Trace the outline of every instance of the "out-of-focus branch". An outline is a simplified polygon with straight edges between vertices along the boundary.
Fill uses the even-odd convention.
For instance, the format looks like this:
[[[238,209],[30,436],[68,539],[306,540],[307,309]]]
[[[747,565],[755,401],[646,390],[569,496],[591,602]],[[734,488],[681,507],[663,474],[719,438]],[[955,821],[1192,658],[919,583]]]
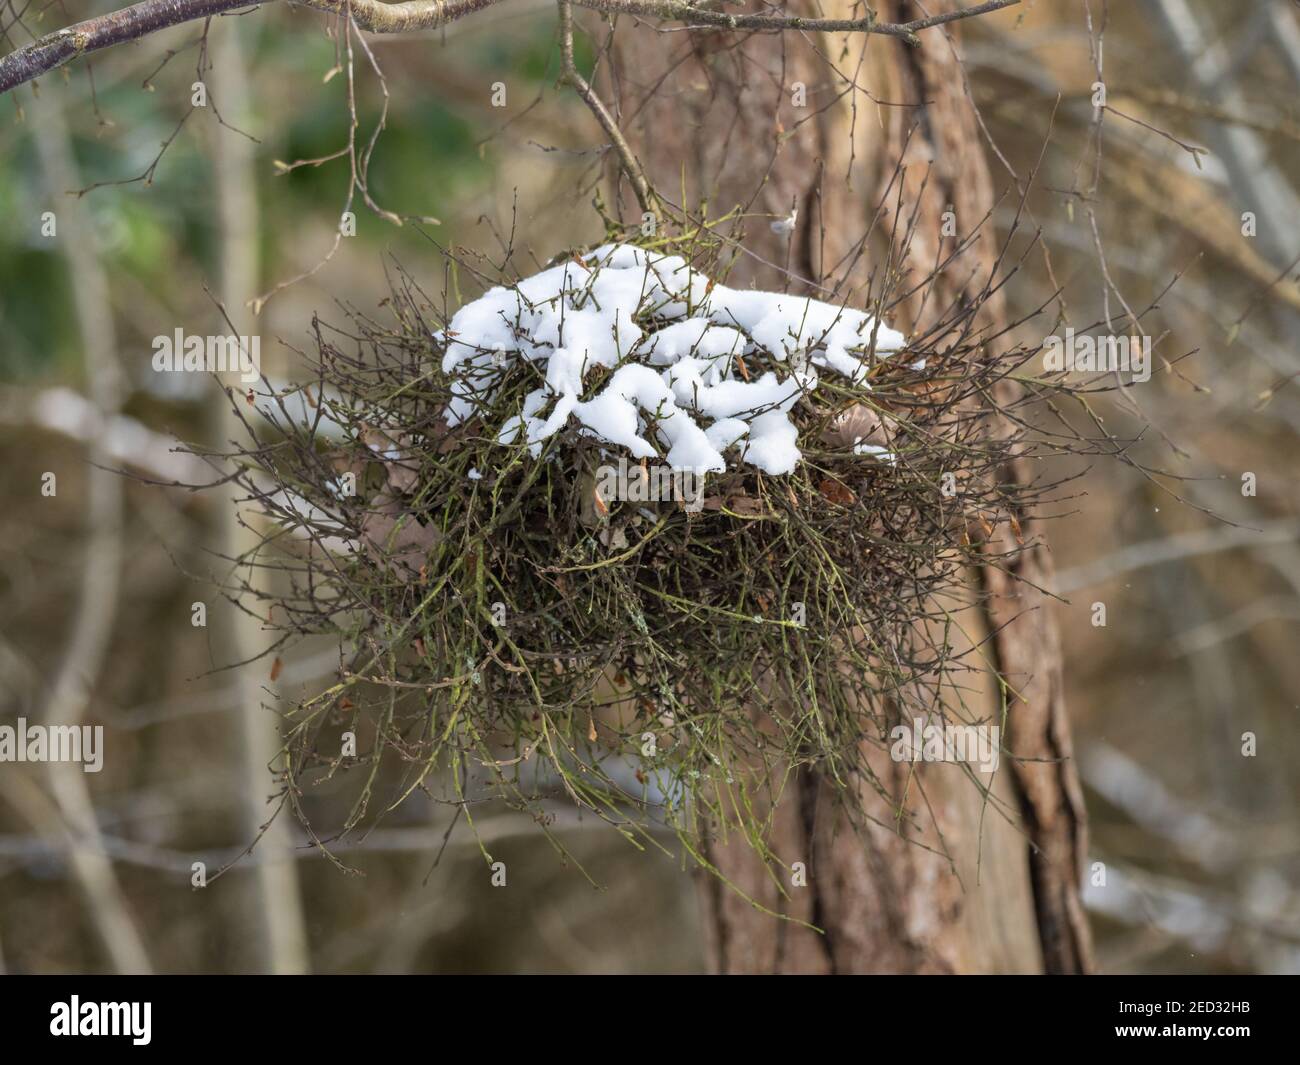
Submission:
[[[1290,71],[1294,81],[1300,82],[1300,26],[1297,22],[1294,12],[1287,10],[1288,5],[1275,3],[1266,5],[1266,10],[1262,13],[1268,20],[1268,37]]]
[[[195,859],[202,860],[212,869],[236,862],[258,868],[282,861],[259,848],[248,856],[243,845],[196,852],[165,847],[109,834],[104,837],[105,847],[116,861],[155,871],[188,877]],[[437,853],[443,843],[446,828],[442,826],[377,828],[356,839],[338,839],[329,844],[328,851],[335,855],[415,854],[424,857]],[[482,848],[505,842],[537,840],[537,823],[529,816],[512,811],[475,817],[474,831],[464,831],[447,839],[449,848],[481,853]],[[557,834],[589,835],[609,831],[607,823],[586,816],[559,801],[547,807],[548,830]],[[23,862],[45,862],[58,855],[47,840],[16,835],[0,835],[0,856]],[[314,861],[323,857],[322,848],[305,834],[291,832],[288,860],[294,863]],[[15,807],[22,803],[20,793],[1,783],[0,791]],[[652,823],[647,831],[669,837],[671,831]],[[37,811],[22,809],[25,819],[37,824]]]
[[[1259,227],[1258,238],[1276,268],[1290,261],[1297,251],[1293,244],[1294,229],[1286,223],[1300,214],[1300,203],[1285,176],[1272,164],[1270,153],[1255,132],[1242,126],[1214,123],[1205,130],[1231,177],[1231,187],[1243,205],[1260,213],[1268,222]],[[1237,112],[1248,110],[1248,104],[1225,69],[1222,45],[1211,48],[1199,20],[1187,0],[1147,0],[1166,32],[1166,39],[1182,57],[1191,80],[1203,98]]]
[[[270,774],[283,770],[276,716],[263,707],[263,689],[251,665],[235,670],[239,698],[238,713],[242,740],[239,772],[243,793],[246,830],[265,859],[254,868],[256,889],[249,900],[253,927],[260,927],[257,964],[261,970],[283,975],[307,972],[311,964],[289,823],[284,816],[275,817],[265,798],[274,785]],[[239,335],[247,335],[245,303],[258,287],[259,207],[253,170],[252,141],[221,127],[213,131],[223,141],[214,152],[221,241],[221,296]],[[216,91],[228,120],[243,129],[250,119],[249,79],[238,26],[216,37],[211,44]],[[230,662],[248,662],[260,656],[265,642],[255,613],[225,605],[218,623],[220,649]],[[227,559],[241,558],[256,550],[261,539],[237,519],[239,489],[228,485],[218,513],[218,552]],[[242,431],[224,392],[215,393],[217,434],[227,440]],[[263,584],[269,577],[250,568],[248,583]]]
[[[1242,838],[1228,827],[1173,793],[1153,774],[1127,754],[1104,742],[1094,742],[1085,746],[1080,757],[1081,772],[1086,783],[1158,839],[1169,843],[1209,872],[1221,872],[1240,861]]]
[[[1093,586],[1118,575],[1179,559],[1243,547],[1254,548],[1282,543],[1292,543],[1300,533],[1300,523],[1286,519],[1268,523],[1261,529],[1226,527],[1186,533],[1145,541],[1112,553],[1094,562],[1059,572],[1053,586],[1055,594],[1064,595]]]
[[[111,461],[98,435],[91,438],[86,485],[86,545],[73,630],[43,713],[48,726],[79,727],[85,718],[92,689],[102,669],[114,628],[123,555],[123,484],[120,476],[102,467]],[[126,974],[150,972],[150,961],[106,850],[80,764],[50,760],[46,765],[48,785],[68,833],[72,865],[97,930],[117,970]],[[61,245],[70,274],[90,400],[99,425],[107,424],[119,412],[121,385],[108,283],[96,251],[92,229],[77,200],[70,197],[57,206]],[[48,96],[36,102],[35,140],[48,189],[70,189],[80,185],[66,125],[57,101]]]
[[[140,38],[162,29],[257,5],[246,0],[146,0],[130,7],[78,23],[22,46],[0,59],[0,94],[88,53]],[[677,0],[574,0],[580,6],[610,14],[633,14],[662,20],[684,22],[694,27],[734,30],[873,33],[898,38],[916,45],[920,31],[1017,5],[1021,0],[993,0],[964,9],[899,24],[877,23],[872,13],[861,19],[821,19],[769,14],[727,14]],[[496,4],[501,0],[407,0],[393,4],[377,0],[301,0],[302,5],[337,14],[348,14],[359,27],[371,33],[392,34],[438,28],[464,16]]]
[[[111,465],[131,468],[154,480],[187,484],[202,482],[212,476],[211,468],[193,455],[180,451],[174,439],[151,429],[135,418],[119,414],[102,420],[93,403],[69,388],[54,387],[35,392],[17,389],[0,392],[0,424],[28,429],[37,428],[56,433],[83,444],[96,443]]]

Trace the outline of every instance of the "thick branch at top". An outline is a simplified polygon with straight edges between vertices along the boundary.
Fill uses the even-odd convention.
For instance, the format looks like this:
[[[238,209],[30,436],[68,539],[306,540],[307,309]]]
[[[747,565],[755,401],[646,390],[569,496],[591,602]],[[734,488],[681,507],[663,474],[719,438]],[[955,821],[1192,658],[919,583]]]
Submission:
[[[84,54],[146,36],[159,30],[258,4],[243,0],[145,0],[119,11],[93,18],[37,39],[0,58],[0,95]],[[729,13],[704,8],[679,0],[572,0],[576,5],[609,14],[631,14],[701,27],[764,31],[856,32],[891,36],[915,43],[918,31],[953,21],[987,13],[1018,4],[1020,0],[990,0],[979,5],[907,23],[877,23],[873,12],[858,20],[805,18],[775,14]],[[436,28],[504,0],[406,0],[392,4],[379,0],[299,0],[306,6],[337,14],[348,14],[363,31],[391,34]]]

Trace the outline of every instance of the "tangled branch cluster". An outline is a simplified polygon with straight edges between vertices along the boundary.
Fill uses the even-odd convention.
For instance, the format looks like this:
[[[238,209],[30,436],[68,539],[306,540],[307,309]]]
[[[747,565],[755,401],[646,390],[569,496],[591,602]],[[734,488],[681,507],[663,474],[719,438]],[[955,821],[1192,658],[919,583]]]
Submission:
[[[263,421],[246,416],[250,443],[225,458],[266,524],[262,548],[245,562],[284,571],[268,617],[285,639],[320,633],[338,640],[345,660],[335,684],[291,710],[286,728],[293,803],[314,783],[345,770],[364,774],[345,831],[372,813],[377,791],[389,809],[416,790],[437,788],[465,811],[487,794],[546,819],[544,802],[561,794],[634,837],[666,824],[695,852],[696,833],[724,784],[733,794],[771,785],[790,767],[810,765],[846,786],[872,782],[863,751],[887,742],[888,726],[904,711],[940,711],[940,685],[951,701],[954,671],[986,667],[961,660],[956,608],[971,596],[967,567],[1006,562],[980,546],[994,526],[1015,522],[1046,488],[1018,488],[999,475],[1012,450],[1032,447],[1025,430],[993,432],[990,393],[1031,354],[986,342],[973,325],[978,307],[958,303],[898,358],[873,358],[868,335],[858,345],[867,373],[830,375],[788,407],[802,456],[791,472],[777,476],[740,461],[708,476],[698,514],[677,500],[605,499],[596,488],[601,464],[640,461],[573,418],[543,439],[502,436],[498,427],[519,416],[545,376],[545,359],[498,360],[492,383],[466,411],[465,381],[446,345],[467,343],[411,280],[396,284],[388,323],[356,314],[346,331],[316,324],[315,381],[262,401]],[[787,371],[783,355],[748,338],[733,371],[754,379]],[[655,251],[676,253],[717,279],[726,273],[717,247],[660,241]],[[662,304],[650,304],[636,316],[635,327],[650,337],[665,326]],[[584,399],[598,394],[612,370],[593,364],[581,377]],[[342,731],[363,739],[356,759],[340,755]]]

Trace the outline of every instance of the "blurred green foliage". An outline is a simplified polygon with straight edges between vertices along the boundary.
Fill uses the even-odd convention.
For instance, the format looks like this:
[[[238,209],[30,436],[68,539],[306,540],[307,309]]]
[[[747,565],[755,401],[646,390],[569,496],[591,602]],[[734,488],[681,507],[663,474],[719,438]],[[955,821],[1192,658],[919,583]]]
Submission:
[[[86,63],[48,75],[45,82],[69,86],[60,98],[88,105],[68,111],[75,155],[92,206],[103,257],[115,284],[114,301],[129,304],[140,293],[155,303],[138,314],[142,326],[164,309],[180,320],[206,300],[199,282],[215,278],[218,254],[213,159],[225,139],[244,134],[218,124],[222,94],[214,87],[210,107],[185,117],[196,72],[199,35],[193,26],[96,60],[94,106]],[[441,243],[458,240],[463,202],[485,187],[500,164],[487,139],[527,103],[520,103],[497,116],[485,106],[493,81],[506,80],[515,101],[532,102],[540,89],[552,90],[559,70],[553,16],[547,11],[510,19],[486,31],[395,42],[371,40],[391,93],[387,121],[371,160],[370,189],[377,204],[399,214],[439,218],[434,234]],[[347,144],[349,117],[346,73],[322,80],[336,62],[336,45],[324,32],[328,20],[307,12],[264,11],[248,16],[246,36],[256,114],[255,164],[265,282],[273,283],[296,244],[324,252],[347,192],[347,158],[277,174],[274,162],[330,156]],[[0,216],[7,220],[0,232],[0,379],[22,383],[68,376],[79,363],[69,284],[56,244],[41,235],[41,213],[57,209],[62,191],[46,188],[20,99],[14,97],[13,120],[0,134]],[[358,240],[374,248],[376,269],[385,250],[407,259],[428,254],[428,243],[410,225],[400,230],[371,212],[354,196]],[[359,146],[364,147],[382,113],[383,96],[363,51],[354,45]],[[449,95],[425,73],[434,65],[483,90],[479,101]],[[160,159],[151,182],[130,180],[144,174],[183,118],[183,125]],[[575,55],[588,73],[595,59],[587,39],[579,37]],[[132,328],[130,314],[118,329]]]

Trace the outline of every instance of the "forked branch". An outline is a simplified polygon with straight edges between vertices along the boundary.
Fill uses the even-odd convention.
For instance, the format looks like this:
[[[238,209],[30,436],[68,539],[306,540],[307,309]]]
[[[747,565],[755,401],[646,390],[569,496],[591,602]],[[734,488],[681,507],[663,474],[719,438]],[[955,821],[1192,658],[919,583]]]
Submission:
[[[642,168],[605,104],[581,74],[575,64],[571,4],[570,0],[559,0],[559,23],[563,81],[572,86],[595,116],[618,154],[622,168],[632,184],[638,203],[643,211],[653,213],[655,196]]]

